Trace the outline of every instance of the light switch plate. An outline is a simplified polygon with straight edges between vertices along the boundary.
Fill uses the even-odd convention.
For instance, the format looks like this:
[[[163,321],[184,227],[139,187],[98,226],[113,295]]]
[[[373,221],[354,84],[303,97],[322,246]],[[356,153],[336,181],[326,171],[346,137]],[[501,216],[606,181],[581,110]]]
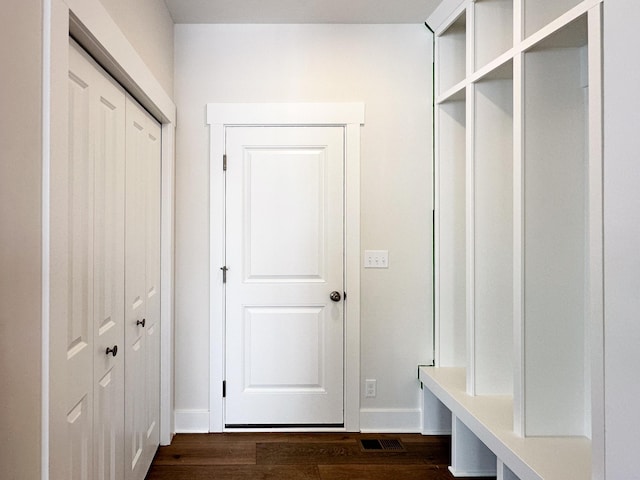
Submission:
[[[389,263],[387,250],[365,250],[364,255],[364,268],[380,268],[384,269],[388,268]]]

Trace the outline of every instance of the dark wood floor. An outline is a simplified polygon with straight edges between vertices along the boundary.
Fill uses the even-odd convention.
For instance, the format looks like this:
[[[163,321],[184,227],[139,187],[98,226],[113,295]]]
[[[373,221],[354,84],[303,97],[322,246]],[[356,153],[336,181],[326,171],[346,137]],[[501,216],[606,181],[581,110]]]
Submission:
[[[180,434],[175,437],[171,446],[159,448],[146,480],[202,480],[206,479],[237,480],[448,480],[454,478],[447,469],[450,459],[450,436],[426,436],[406,434],[389,435],[341,434],[228,433],[224,434]],[[399,439],[405,451],[364,451],[360,439]]]

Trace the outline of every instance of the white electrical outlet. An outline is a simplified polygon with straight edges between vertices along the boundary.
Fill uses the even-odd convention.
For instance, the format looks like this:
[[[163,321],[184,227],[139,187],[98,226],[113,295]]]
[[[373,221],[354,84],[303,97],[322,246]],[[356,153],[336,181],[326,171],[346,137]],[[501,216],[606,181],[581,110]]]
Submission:
[[[371,398],[376,397],[376,389],[377,391],[376,384],[376,380],[374,379],[366,379],[365,382],[365,397]]]
[[[365,250],[364,255],[364,268],[380,268],[387,269],[389,264],[388,254],[388,250]]]

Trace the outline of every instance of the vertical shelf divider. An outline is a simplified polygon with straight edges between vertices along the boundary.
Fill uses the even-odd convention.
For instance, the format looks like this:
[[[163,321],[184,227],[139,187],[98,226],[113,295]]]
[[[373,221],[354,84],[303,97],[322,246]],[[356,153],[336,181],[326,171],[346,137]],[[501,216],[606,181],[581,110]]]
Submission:
[[[514,216],[513,229],[513,305],[514,361],[514,432],[520,436],[524,436],[524,411],[525,407],[523,391],[524,387],[524,230],[524,219],[522,214],[524,202],[524,163],[523,126],[524,122],[523,111],[523,61],[522,54],[518,53],[513,59],[514,77],[513,152],[513,207]]]
[[[475,170],[473,146],[475,119],[473,107],[475,103],[475,91],[473,85],[467,85],[466,90],[466,172],[465,176],[466,184],[466,276],[467,350],[466,387],[468,395],[476,396],[475,351],[475,223]]]
[[[603,88],[602,4],[597,4],[588,11],[588,25],[589,103],[589,144],[588,148],[589,162],[588,182],[589,196],[589,267],[590,271],[588,293],[590,299],[589,312],[589,324],[591,344],[589,345],[591,386],[591,429],[590,434],[592,442],[592,470],[594,478],[605,478],[604,405],[604,335],[603,331],[604,313],[604,296],[603,181]]]
[[[475,113],[474,109],[475,99],[475,91],[474,86],[468,83],[466,89],[466,180],[466,202],[467,260],[466,264],[467,286],[467,377],[466,382],[468,395],[476,396],[476,362],[475,339],[476,335],[475,312],[475,170],[474,155]],[[475,61],[474,42],[475,36],[474,13],[474,3],[469,1],[466,11],[467,32],[466,43],[466,78],[468,79],[474,70]]]

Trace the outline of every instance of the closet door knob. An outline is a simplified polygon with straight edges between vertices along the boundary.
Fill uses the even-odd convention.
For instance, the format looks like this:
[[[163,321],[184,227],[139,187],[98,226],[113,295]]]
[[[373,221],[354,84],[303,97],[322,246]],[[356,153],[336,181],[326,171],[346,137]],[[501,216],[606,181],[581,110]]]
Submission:
[[[114,358],[117,354],[118,349],[117,345],[113,345],[115,346],[112,348],[107,347],[106,350],[106,355],[112,354]]]
[[[143,328],[145,327],[146,319],[142,319],[142,321],[138,320],[136,323],[137,326],[142,326]]]
[[[341,295],[338,291],[334,291],[330,293],[330,299],[335,302],[339,302],[341,299]]]

